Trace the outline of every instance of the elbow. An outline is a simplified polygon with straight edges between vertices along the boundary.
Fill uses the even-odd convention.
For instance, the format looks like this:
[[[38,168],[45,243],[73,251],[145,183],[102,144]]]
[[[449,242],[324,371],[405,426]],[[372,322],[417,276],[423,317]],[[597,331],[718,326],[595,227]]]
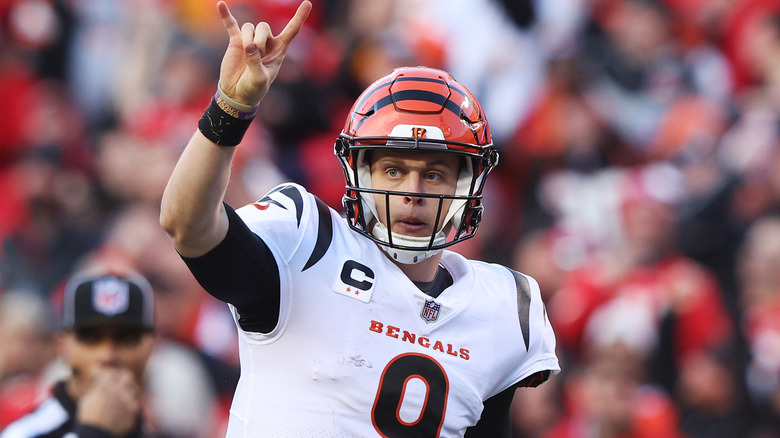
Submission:
[[[179,230],[180,230],[179,222],[175,216],[163,205],[163,209],[162,207],[161,210],[159,221],[162,228],[175,243],[176,237],[181,234]]]
[[[160,225],[169,237],[172,242],[175,249],[180,253],[187,256],[190,252],[188,249],[192,244],[190,242],[192,233],[188,231],[187,225],[183,222],[182,218],[163,209],[160,215]]]
[[[194,257],[204,254],[217,245],[227,233],[227,216],[221,217],[217,214],[212,215],[195,212],[163,203],[161,207],[159,221],[162,228],[168,235],[177,251],[181,254],[188,257]]]
[[[189,231],[193,225],[188,219],[187,214],[182,214],[186,209],[178,208],[174,203],[162,201],[160,211],[159,222],[162,228],[178,248],[183,244],[187,237]]]

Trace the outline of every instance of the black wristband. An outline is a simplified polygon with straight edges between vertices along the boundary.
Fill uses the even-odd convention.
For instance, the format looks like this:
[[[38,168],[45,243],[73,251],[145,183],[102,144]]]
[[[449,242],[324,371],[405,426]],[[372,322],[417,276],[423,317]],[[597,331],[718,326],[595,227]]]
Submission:
[[[199,129],[204,136],[219,146],[228,147],[233,147],[238,145],[242,140],[253,119],[253,118],[244,119],[235,117],[225,111],[218,103],[216,98],[213,98],[210,104],[200,119],[198,125]]]

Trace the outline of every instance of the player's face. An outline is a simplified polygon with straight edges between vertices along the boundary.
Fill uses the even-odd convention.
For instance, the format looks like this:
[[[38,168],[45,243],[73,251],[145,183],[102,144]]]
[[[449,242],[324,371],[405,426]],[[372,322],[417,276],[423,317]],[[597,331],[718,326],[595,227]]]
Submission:
[[[119,327],[97,327],[80,329],[64,334],[61,341],[61,354],[73,370],[73,378],[86,387],[90,386],[98,371],[104,368],[125,368],[131,371],[140,385],[142,381],[145,367],[154,345],[154,337],[151,333],[135,329]]]
[[[459,174],[459,161],[457,157],[446,153],[409,151],[378,150],[373,152],[371,159],[371,181],[373,189],[404,192],[451,195],[455,193]],[[389,195],[390,219],[391,224],[387,224],[387,200],[384,194],[374,194],[379,220],[392,231],[404,235],[418,237],[430,236],[433,232],[441,229],[445,214],[449,208],[451,200],[445,199],[441,204],[439,223],[435,223],[440,206],[440,200],[436,198]]]

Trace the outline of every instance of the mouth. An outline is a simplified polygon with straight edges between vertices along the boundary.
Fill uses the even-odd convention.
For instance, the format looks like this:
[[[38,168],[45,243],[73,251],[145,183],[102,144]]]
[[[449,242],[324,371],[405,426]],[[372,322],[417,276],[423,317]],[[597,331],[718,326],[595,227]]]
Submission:
[[[393,222],[393,231],[400,234],[412,236],[421,236],[428,235],[428,226],[426,222],[418,218],[412,217],[405,217],[397,220]]]

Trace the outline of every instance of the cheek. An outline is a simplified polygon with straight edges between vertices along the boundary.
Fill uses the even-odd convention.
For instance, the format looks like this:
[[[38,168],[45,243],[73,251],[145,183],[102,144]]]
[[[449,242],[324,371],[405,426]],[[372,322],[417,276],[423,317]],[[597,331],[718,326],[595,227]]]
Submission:
[[[381,194],[372,194],[374,201],[379,218],[383,223],[386,222],[386,211],[387,213],[386,204],[386,196]]]
[[[75,368],[82,368],[92,361],[92,353],[90,349],[86,348],[79,344],[74,342],[66,343],[60,354],[68,364]]]
[[[449,211],[450,207],[452,204],[452,199],[445,199],[442,204],[442,213],[443,215],[447,213]]]
[[[120,361],[123,365],[132,370],[134,374],[139,377],[143,374],[146,364],[152,352],[153,346],[153,340],[149,339],[141,342],[141,345],[123,350],[121,354]]]
[[[72,370],[74,377],[89,385],[100,367],[100,361],[94,349],[74,345],[69,348],[64,358]]]
[[[372,167],[370,171],[371,188],[381,190],[389,188],[389,183],[386,176],[380,169]]]
[[[436,226],[437,230],[443,230],[447,226],[452,227],[451,217],[445,224],[444,222],[449,212],[450,207],[452,204],[452,200],[445,200],[442,204],[441,215],[438,222]],[[436,211],[432,212],[435,216]],[[450,232],[448,228],[446,232]]]

